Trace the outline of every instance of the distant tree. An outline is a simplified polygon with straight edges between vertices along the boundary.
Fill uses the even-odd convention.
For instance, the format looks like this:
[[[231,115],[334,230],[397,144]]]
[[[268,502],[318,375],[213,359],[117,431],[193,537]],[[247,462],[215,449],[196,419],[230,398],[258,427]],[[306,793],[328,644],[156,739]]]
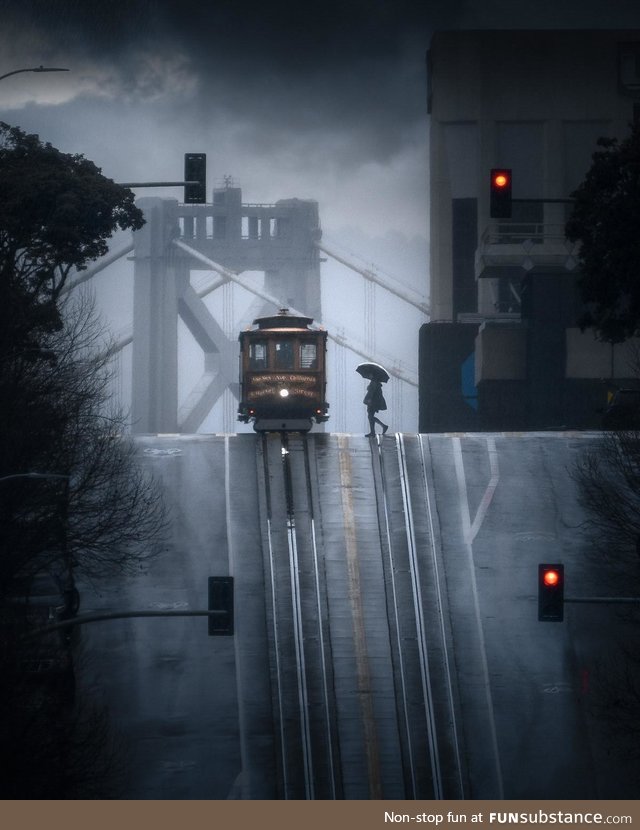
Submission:
[[[640,432],[633,430],[618,430],[603,433],[593,446],[582,454],[573,471],[574,478],[578,486],[578,496],[587,516],[586,525],[595,548],[605,557],[609,566],[622,573],[626,585],[640,591]]]
[[[38,335],[57,329],[61,324],[58,299],[72,269],[81,270],[108,251],[108,240],[116,229],[139,229],[144,223],[142,212],[135,206],[133,193],[104,176],[96,165],[82,156],[66,154],[15,127],[0,121],[0,284],[0,352],[38,350]]]
[[[597,593],[602,596],[640,597],[640,432],[635,430],[618,430],[603,433],[581,456],[573,470],[573,476],[578,488],[578,498],[585,510],[585,556],[591,554],[597,564],[601,588]],[[640,634],[635,605],[609,605],[607,614],[616,614],[622,627],[619,639],[607,643],[607,650],[594,667],[588,704],[591,712],[605,728],[605,733],[613,751],[628,761],[640,761]]]
[[[585,309],[579,321],[581,328],[593,328],[600,339],[611,343],[621,342],[635,335],[640,329],[640,123],[632,126],[631,134],[623,141],[607,138],[599,139],[598,144],[602,149],[594,153],[592,165],[582,183],[572,195],[575,200],[572,213],[566,225],[565,234],[569,240],[581,243],[578,258],[580,270],[579,285]]]
[[[0,483],[0,595],[15,588],[15,578],[28,578],[43,570],[63,570],[69,560],[80,574],[93,578],[135,570],[152,555],[165,534],[164,504],[158,487],[136,463],[137,448],[127,436],[125,415],[110,406],[110,347],[90,299],[85,294],[64,304],[62,328],[38,339],[42,352],[54,354],[55,360],[34,360],[25,355],[0,364],[0,394],[4,398],[0,413],[0,457],[4,473],[35,471],[66,475],[69,479],[18,479]]]

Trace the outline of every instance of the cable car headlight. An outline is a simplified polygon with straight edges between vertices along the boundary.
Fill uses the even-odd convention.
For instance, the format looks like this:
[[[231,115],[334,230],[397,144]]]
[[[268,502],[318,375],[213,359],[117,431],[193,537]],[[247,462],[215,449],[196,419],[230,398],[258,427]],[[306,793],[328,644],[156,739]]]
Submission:
[[[283,388],[279,390],[279,395],[283,398],[285,398],[289,396],[289,390],[285,388]]]

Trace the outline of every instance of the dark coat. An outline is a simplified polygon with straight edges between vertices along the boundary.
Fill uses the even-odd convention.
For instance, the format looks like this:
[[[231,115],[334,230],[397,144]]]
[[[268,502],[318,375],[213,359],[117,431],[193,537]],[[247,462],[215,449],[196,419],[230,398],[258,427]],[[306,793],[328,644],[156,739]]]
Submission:
[[[371,380],[367,388],[367,391],[363,403],[368,407],[366,408],[375,412],[379,411],[383,411],[387,409],[386,402],[382,393],[382,387],[380,381],[375,380]]]

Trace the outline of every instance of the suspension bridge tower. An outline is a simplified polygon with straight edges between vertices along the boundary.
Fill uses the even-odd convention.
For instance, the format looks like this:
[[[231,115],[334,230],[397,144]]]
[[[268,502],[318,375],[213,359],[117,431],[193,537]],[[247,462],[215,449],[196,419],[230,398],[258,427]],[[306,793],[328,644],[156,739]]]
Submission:
[[[318,246],[321,234],[317,201],[288,199],[271,204],[242,204],[241,189],[226,181],[225,186],[214,190],[212,204],[186,206],[173,199],[143,198],[136,203],[144,212],[146,223],[134,236],[134,284],[132,430],[137,433],[195,432],[227,388],[237,397],[238,347],[236,332],[257,317],[285,306],[321,321],[320,255]],[[217,287],[234,282],[244,286],[256,297],[245,318],[225,328],[212,316],[202,298]],[[178,319],[182,320],[204,353],[204,373],[184,403],[178,401]],[[217,276],[208,287],[196,293],[189,279],[193,268],[216,272]],[[264,286],[258,289],[242,272],[261,271],[265,274]]]

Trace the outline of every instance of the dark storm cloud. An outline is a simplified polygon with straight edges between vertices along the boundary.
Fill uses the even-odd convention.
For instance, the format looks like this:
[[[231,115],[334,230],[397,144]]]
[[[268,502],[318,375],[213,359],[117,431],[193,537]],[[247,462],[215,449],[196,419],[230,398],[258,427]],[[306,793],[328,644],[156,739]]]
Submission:
[[[463,0],[415,2],[404,0],[358,0],[292,3],[288,0],[270,0],[264,2],[228,0],[205,2],[194,0],[116,0],[106,3],[65,0],[24,0],[4,0],[0,3],[5,21],[8,16],[23,27],[42,27],[54,37],[72,35],[77,49],[98,51],[116,56],[137,45],[143,45],[153,39],[176,42],[213,59],[231,60],[237,68],[243,65],[271,65],[293,73],[316,71],[319,65],[337,62],[350,63],[355,49],[358,54],[381,55],[393,54],[398,49],[398,36],[409,30],[431,25],[443,7],[451,9],[464,4]]]
[[[424,124],[426,91],[425,55],[431,32],[437,28],[482,27],[632,25],[639,17],[636,0],[600,0],[519,2],[515,0],[327,0],[320,2],[281,0],[207,0],[119,0],[92,2],[80,0],[0,0],[2,19],[17,36],[33,31],[55,55],[101,71],[101,93],[143,102],[166,94],[179,113],[191,107],[192,117],[205,124],[224,117],[238,124],[238,140],[247,151],[280,144],[294,134],[299,144],[318,136],[350,135],[352,142],[333,142],[334,163],[351,166],[357,159],[385,162],[414,139],[416,129]]]
[[[228,171],[259,184],[265,199],[270,180],[301,195],[317,195],[330,205],[342,198],[342,216],[348,212],[345,194],[371,211],[373,191],[395,216],[404,198],[416,206],[413,214],[423,216],[426,197],[427,134],[425,55],[432,31],[441,28],[478,28],[623,27],[640,25],[638,0],[388,0],[326,0],[322,2],[279,0],[43,0],[0,0],[0,72],[47,62],[71,68],[65,77],[44,75],[1,86],[4,119],[34,129],[61,146],[96,158],[115,176],[136,180],[138,167],[155,176],[183,151],[199,147],[210,153],[215,177]]]
[[[361,133],[360,152],[379,160],[387,159],[398,144],[401,131],[423,117],[425,81],[424,57],[430,29],[442,16],[442,8],[453,9],[461,2],[414,3],[405,0],[298,3],[282,0],[258,3],[218,2],[146,2],[142,0],[97,4],[84,2],[28,0],[23,3],[5,3],[4,19],[9,18],[16,32],[34,31],[73,64],[73,59],[100,68],[106,75],[102,91],[145,99],[161,92],[167,74],[145,72],[143,63],[155,55],[174,60],[172,71],[190,71],[199,83],[192,99],[200,118],[225,116],[260,127],[261,140],[254,130],[254,141],[280,141],[287,132],[315,134],[333,130]],[[242,139],[252,145],[251,130],[244,130]]]

